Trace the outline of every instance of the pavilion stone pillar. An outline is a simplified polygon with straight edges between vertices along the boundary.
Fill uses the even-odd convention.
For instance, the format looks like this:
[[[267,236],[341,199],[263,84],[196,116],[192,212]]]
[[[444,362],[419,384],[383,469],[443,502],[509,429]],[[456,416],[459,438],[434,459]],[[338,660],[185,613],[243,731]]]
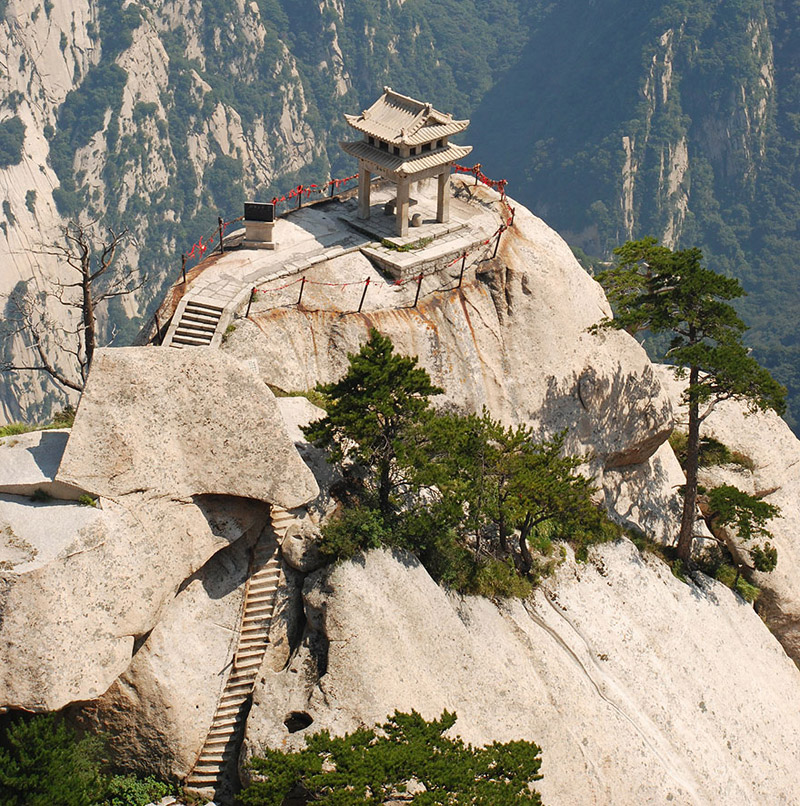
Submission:
[[[363,161],[360,162],[358,193],[358,219],[370,219],[370,203],[371,173],[366,168]]]
[[[399,177],[397,181],[396,214],[396,235],[402,237],[408,235],[409,217],[410,179],[407,177]]]
[[[437,208],[436,221],[440,223],[448,222],[450,215],[450,201],[449,182],[451,170],[449,164],[442,173],[438,175],[437,200]]]
[[[340,143],[344,152],[358,160],[360,168],[358,218],[367,220],[370,215],[370,176],[375,174],[397,186],[396,213],[396,234],[401,237],[408,235],[410,184],[437,177],[438,185],[436,218],[438,222],[448,222],[450,213],[449,186],[450,173],[454,163],[466,157],[472,150],[471,146],[463,146],[450,142],[450,138],[464,131],[469,124],[469,120],[455,120],[452,115],[435,109],[432,105],[394,91],[389,87],[384,87],[383,95],[359,115],[344,115],[348,126],[359,134],[359,139]]]

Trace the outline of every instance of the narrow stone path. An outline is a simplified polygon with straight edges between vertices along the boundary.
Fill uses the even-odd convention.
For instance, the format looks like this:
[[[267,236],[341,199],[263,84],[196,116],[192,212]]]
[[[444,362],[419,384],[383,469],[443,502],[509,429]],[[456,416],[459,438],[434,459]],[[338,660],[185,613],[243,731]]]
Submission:
[[[224,687],[206,739],[193,769],[185,781],[186,787],[205,796],[214,797],[236,777],[236,766],[253,687],[269,641],[269,632],[281,575],[280,542],[295,519],[294,514],[274,504],[271,511],[272,529],[266,526],[256,544],[246,585],[238,643],[229,675]]]

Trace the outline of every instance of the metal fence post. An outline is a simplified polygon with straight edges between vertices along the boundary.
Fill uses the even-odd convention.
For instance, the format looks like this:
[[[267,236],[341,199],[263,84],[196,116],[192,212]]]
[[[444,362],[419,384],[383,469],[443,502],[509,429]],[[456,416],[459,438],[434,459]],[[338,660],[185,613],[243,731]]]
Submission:
[[[304,289],[304,288],[306,281],[306,277],[304,276],[301,281],[301,287],[297,303],[298,307],[299,306],[301,305]]]
[[[249,315],[253,299],[256,293],[256,289],[254,286],[251,290],[251,292],[246,311],[245,318],[249,318]]]
[[[370,283],[370,278],[366,278],[365,284],[358,309],[358,313],[360,313],[362,309],[368,287]]]
[[[465,265],[467,256],[467,252],[464,252],[462,256],[461,268],[457,287],[460,288],[462,284],[463,277],[465,269]]]
[[[186,284],[186,270],[185,268],[187,259],[185,254],[181,254],[182,262],[182,270],[183,284]]]
[[[505,225],[501,225],[499,229],[497,234],[497,238],[492,258],[494,259],[496,257],[499,246],[500,240],[504,231],[505,231],[506,227]]]
[[[219,245],[220,253],[224,253],[223,232],[223,219],[218,216],[219,238]]]
[[[420,273],[417,279],[418,280],[415,298],[413,306],[415,308],[417,307],[417,303],[420,295],[421,285],[423,277],[423,273]]]

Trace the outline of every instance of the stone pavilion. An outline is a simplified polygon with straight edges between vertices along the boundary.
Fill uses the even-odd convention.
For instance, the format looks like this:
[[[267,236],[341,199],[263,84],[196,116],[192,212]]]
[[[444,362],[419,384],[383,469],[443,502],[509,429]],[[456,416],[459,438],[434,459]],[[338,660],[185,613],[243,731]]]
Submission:
[[[411,184],[427,178],[438,177],[436,221],[441,223],[449,220],[449,179],[453,163],[467,156],[472,150],[472,146],[462,146],[450,143],[448,138],[467,129],[470,120],[454,120],[450,114],[440,112],[431,105],[403,95],[386,86],[381,97],[359,115],[345,115],[346,122],[363,136],[360,140],[339,143],[346,153],[359,160],[358,217],[365,220],[370,217],[370,182],[374,173],[396,184],[397,190],[395,206],[397,236],[408,235],[410,194]]]

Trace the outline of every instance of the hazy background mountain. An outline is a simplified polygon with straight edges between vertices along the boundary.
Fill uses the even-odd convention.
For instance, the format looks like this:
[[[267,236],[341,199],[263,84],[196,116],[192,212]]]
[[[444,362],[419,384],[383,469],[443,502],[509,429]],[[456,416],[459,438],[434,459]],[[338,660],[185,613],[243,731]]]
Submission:
[[[756,354],[790,390],[795,416],[800,406],[800,290],[795,276],[800,266],[800,0],[677,0],[670,2],[475,0],[180,0],[121,4],[112,0],[0,0],[0,195],[2,203],[0,246],[5,252],[0,289],[7,294],[24,281],[43,287],[58,269],[54,259],[35,253],[57,237],[59,225],[78,214],[129,229],[136,235],[122,258],[145,268],[151,279],[137,299],[116,304],[104,321],[108,337],[125,344],[179,270],[179,255],[223,217],[239,216],[244,198],[268,198],[295,185],[348,175],[355,168],[337,147],[346,130],[341,115],[367,106],[386,84],[474,120],[466,136],[489,175],[510,179],[510,191],[594,260],[607,259],[612,248],[627,238],[652,233],[671,245],[700,245],[712,266],[740,277],[750,293],[742,307]],[[40,377],[14,375],[2,391],[5,417],[44,416],[60,400]],[[24,340],[6,338],[6,358],[23,353]]]

